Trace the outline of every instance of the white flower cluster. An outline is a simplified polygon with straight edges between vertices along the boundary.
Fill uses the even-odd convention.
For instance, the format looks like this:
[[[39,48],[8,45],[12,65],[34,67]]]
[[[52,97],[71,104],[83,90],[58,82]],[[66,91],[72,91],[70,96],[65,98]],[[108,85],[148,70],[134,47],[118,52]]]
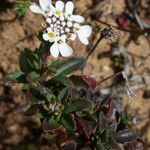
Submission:
[[[55,6],[52,5],[51,0],[39,0],[40,7],[35,4],[32,4],[30,7],[31,11],[35,13],[37,13],[43,15],[46,21],[47,25],[48,26],[43,34],[43,39],[52,43],[55,43],[51,46],[50,51],[50,52],[53,57],[57,57],[59,56],[59,52],[63,57],[68,57],[72,55],[73,51],[71,47],[66,43],[68,39],[69,40],[74,40],[78,37],[83,44],[87,45],[89,42],[88,43],[88,38],[91,34],[92,30],[90,26],[86,25],[80,25],[84,22],[84,18],[82,16],[73,14],[74,9],[74,5],[73,2],[69,1],[68,1],[65,6],[64,2],[60,1],[56,1]]]

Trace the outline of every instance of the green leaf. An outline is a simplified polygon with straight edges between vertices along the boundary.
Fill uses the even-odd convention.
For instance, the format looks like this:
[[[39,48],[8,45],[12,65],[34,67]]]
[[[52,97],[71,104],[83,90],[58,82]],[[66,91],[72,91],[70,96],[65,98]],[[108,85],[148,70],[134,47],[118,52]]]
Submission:
[[[40,87],[39,90],[41,94],[45,97],[48,102],[54,102],[56,98],[53,92],[49,89],[45,87]]]
[[[30,87],[30,88],[27,93],[27,100],[31,103],[39,101],[39,100],[43,100],[44,98],[42,94],[41,96],[41,94],[38,87],[32,87],[34,86]]]
[[[72,131],[76,130],[76,126],[74,118],[71,114],[63,114],[61,118],[61,121],[65,128],[66,128],[71,131]]]
[[[104,111],[100,111],[99,116],[99,130],[102,131],[105,129],[107,124],[105,123],[107,123],[106,118],[103,112]]]
[[[72,72],[82,68],[86,64],[85,59],[81,58],[72,58],[68,60],[63,62],[57,61],[59,62],[55,62],[56,64],[51,65],[51,68],[53,68],[57,70],[57,74],[56,72],[55,76],[64,75],[66,75],[72,73]]]
[[[108,139],[108,144],[106,144],[112,146],[110,147],[115,147],[116,145],[116,143],[113,136],[116,132],[117,128],[117,123],[112,124],[110,127],[109,127],[107,131]]]
[[[40,110],[40,105],[38,104],[34,104],[30,106],[26,111],[26,112],[23,113],[26,115],[30,115],[28,116],[33,115],[34,115],[38,113]]]
[[[64,64],[64,61],[58,60],[54,61],[52,63],[48,68],[48,69],[47,73],[53,76],[57,73],[57,71],[60,67],[60,66]]]
[[[58,60],[52,62],[52,64],[48,67],[50,68],[54,68],[52,69],[58,70],[60,67],[61,66],[66,62],[61,60],[58,59]]]
[[[58,96],[58,100],[63,101],[65,101],[67,99],[68,93],[68,88],[66,87],[61,91],[60,91]]]
[[[82,88],[86,89],[90,87],[89,86],[87,83],[86,81],[85,83],[85,79],[84,81],[82,76],[80,76],[73,75],[69,77],[73,83],[76,88]]]
[[[40,75],[38,74],[34,71],[30,73],[29,73],[26,78],[28,82],[33,83],[39,82],[40,80]]]
[[[38,56],[37,54],[26,48],[23,54],[21,55],[19,63],[20,65],[21,70],[26,73],[30,73],[32,71],[36,71],[36,72],[40,70],[41,68],[41,60]]]
[[[46,48],[44,43],[40,43],[42,44],[38,47],[40,48],[36,50],[36,52],[41,59],[42,57],[45,53],[46,52]]]
[[[71,103],[66,105],[64,110],[66,114],[67,113],[70,113],[76,111],[81,111],[87,109],[93,105],[91,105],[92,103],[88,100],[76,99],[78,100],[75,100]]]
[[[14,82],[22,83],[26,83],[27,82],[26,79],[26,74],[22,72],[13,72],[11,73],[7,75],[6,75],[4,79],[7,81]]]
[[[21,88],[24,93],[28,93],[27,92],[29,89],[30,88],[28,84],[24,84]]]
[[[54,128],[58,128],[59,126],[59,125],[55,117],[53,115],[48,121],[49,126],[54,129]]]
[[[27,59],[25,53],[22,53],[20,57],[19,62],[20,68],[23,72],[28,73],[32,70],[29,65],[27,61]]]
[[[56,83],[56,82],[62,85],[69,86],[69,87],[73,87],[74,86],[73,83],[69,78],[69,77],[64,76],[60,75],[58,76],[56,76],[51,79],[52,82]]]
[[[132,142],[138,139],[138,135],[133,132],[133,131],[129,129],[125,129],[120,131],[119,132],[114,134],[114,136],[113,136],[116,142],[119,143],[125,144],[126,143]]]

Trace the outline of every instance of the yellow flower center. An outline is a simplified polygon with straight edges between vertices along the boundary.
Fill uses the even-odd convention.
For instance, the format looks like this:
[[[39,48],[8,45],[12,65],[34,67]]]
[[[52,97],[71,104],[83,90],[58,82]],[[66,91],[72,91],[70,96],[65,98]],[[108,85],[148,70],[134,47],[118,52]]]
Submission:
[[[64,42],[62,40],[58,40],[57,42],[58,44],[62,44]]]
[[[45,12],[45,14],[49,13],[49,10],[47,9],[43,12]]]
[[[51,39],[52,38],[54,37],[54,34],[55,33],[52,32],[48,33],[48,35]]]
[[[78,28],[75,28],[77,31],[81,29]]]
[[[55,11],[56,15],[60,15],[61,13],[61,11],[59,10],[57,10]]]

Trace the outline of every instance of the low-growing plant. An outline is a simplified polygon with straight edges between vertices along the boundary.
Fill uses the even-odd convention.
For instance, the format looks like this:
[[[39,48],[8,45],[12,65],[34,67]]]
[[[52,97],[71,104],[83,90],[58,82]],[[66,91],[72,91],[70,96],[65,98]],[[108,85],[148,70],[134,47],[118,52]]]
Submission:
[[[33,4],[29,8],[35,13],[41,14],[44,18],[43,31],[40,31],[37,36],[41,42],[40,46],[33,51],[27,48],[26,47],[20,58],[19,63],[21,71],[8,74],[5,78],[6,81],[18,83],[22,83],[22,90],[25,94],[29,107],[24,114],[28,116],[34,115],[40,119],[42,128],[46,132],[56,135],[56,143],[59,149],[67,150],[92,149],[111,149],[118,147],[118,143],[124,144],[131,143],[139,139],[138,135],[133,132],[130,119],[130,115],[126,112],[121,112],[117,102],[112,95],[103,95],[98,88],[96,80],[90,76],[73,74],[76,70],[81,70],[85,67],[87,59],[89,55],[85,58],[77,57],[73,57],[65,59],[56,59],[49,63],[49,54],[56,58],[61,54],[64,57],[70,57],[74,51],[67,43],[68,40],[74,40],[79,36],[80,41],[86,45],[89,43],[88,38],[92,32],[91,27],[87,25],[83,25],[84,19],[82,16],[73,14],[74,4],[70,1],[65,4],[61,1],[57,1],[55,6],[51,4],[51,0],[39,0],[40,6]],[[106,37],[115,36],[110,27],[107,35],[107,29],[104,30],[100,39]],[[117,74],[124,79],[124,73]],[[90,53],[94,51],[94,48]]]

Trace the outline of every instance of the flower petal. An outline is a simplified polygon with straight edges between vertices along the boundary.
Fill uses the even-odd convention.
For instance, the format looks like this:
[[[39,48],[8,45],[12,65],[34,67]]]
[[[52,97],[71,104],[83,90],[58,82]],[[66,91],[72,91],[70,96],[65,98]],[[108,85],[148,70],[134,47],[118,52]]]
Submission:
[[[48,11],[50,12],[46,15],[50,17],[54,14],[53,13],[52,11]]]
[[[44,12],[47,8],[48,10],[49,5],[50,7],[51,1],[52,0],[39,0],[40,5]]]
[[[77,35],[75,34],[71,34],[70,38],[69,39],[73,41],[77,38]]]
[[[73,20],[78,23],[83,23],[85,21],[84,17],[83,17],[79,15],[73,15],[71,16],[72,20]]]
[[[45,14],[44,13],[40,7],[34,4],[30,6],[30,10],[35,13],[41,14]]]
[[[47,33],[46,33],[44,35],[43,33],[43,38],[46,42],[47,41],[50,39]]]
[[[57,43],[55,43],[51,46],[50,51],[51,55],[55,58],[57,58],[59,54],[59,48]]]
[[[68,57],[72,55],[73,54],[73,50],[67,43],[63,43],[58,45],[59,47],[60,52],[63,57]]]
[[[66,3],[65,10],[68,15],[72,15],[73,14],[74,6],[73,2],[69,1]]]
[[[50,3],[50,8],[54,13],[56,10],[56,8],[51,4]]]
[[[53,28],[48,27],[47,29],[48,33],[51,32],[53,32],[52,29]]]
[[[64,7],[64,2],[61,1],[57,1],[56,4],[56,10],[63,11]]]
[[[49,42],[51,43],[55,41],[55,37],[53,38],[49,38]]]
[[[78,34],[80,34],[85,37],[89,37],[91,35],[92,31],[91,27],[88,25],[83,25],[85,26],[81,26],[78,32]]]
[[[82,35],[80,35],[78,34],[80,40],[83,44],[88,45],[89,43],[88,39]]]

